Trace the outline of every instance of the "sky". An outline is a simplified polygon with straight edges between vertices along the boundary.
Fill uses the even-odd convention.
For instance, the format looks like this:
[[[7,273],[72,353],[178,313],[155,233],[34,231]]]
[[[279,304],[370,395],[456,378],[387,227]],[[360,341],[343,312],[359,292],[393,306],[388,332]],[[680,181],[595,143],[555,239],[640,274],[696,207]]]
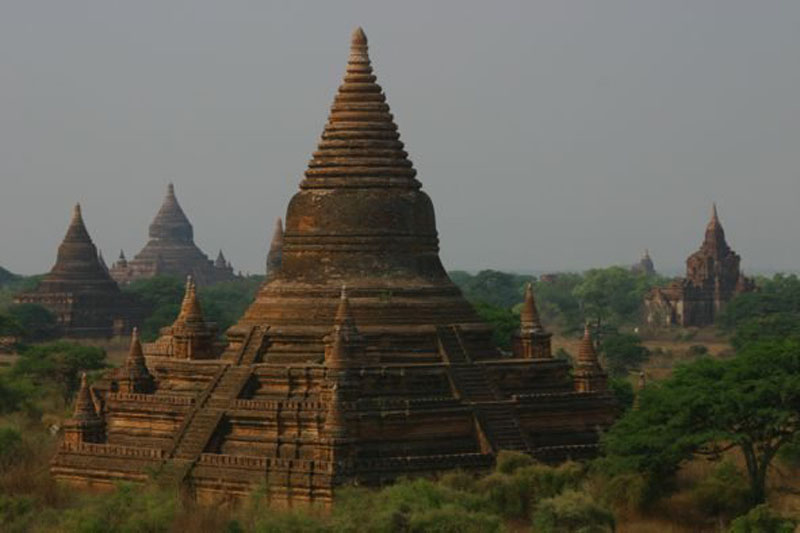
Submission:
[[[3,0],[0,4],[0,265],[18,273],[39,273],[51,268],[74,203],[80,201],[90,234],[109,261],[123,248],[130,259],[145,243],[149,226],[171,181],[195,231],[195,242],[213,258],[221,247],[236,269],[260,274],[276,216],[283,216],[317,143],[346,64],[350,33],[359,24],[368,33],[372,62],[421,183],[435,204],[443,263],[447,269],[568,270],[632,263],[648,247],[658,270],[677,270],[699,245],[714,200],[731,245],[741,256],[745,271],[800,270],[800,1],[736,0],[367,1],[113,0]]]

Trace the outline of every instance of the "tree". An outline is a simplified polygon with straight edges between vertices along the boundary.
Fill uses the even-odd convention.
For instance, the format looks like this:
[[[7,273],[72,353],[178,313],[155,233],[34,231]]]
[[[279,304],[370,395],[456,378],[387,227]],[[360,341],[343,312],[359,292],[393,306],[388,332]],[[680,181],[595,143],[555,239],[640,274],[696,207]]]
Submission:
[[[483,320],[491,325],[493,329],[493,342],[499,347],[507,350],[511,348],[511,339],[512,335],[520,326],[520,316],[509,309],[496,306],[482,302],[477,302],[474,306],[478,314]]]
[[[650,355],[650,351],[643,345],[640,337],[632,334],[613,333],[603,337],[600,349],[605,361],[606,369],[612,376],[625,376],[631,371],[639,368],[643,363],[647,361]]]
[[[84,371],[106,368],[106,354],[103,349],[65,341],[58,341],[50,343],[26,347],[19,352],[20,357],[12,368],[12,375],[30,378],[36,385],[48,385],[53,386],[59,390],[65,402],[69,401],[78,389],[80,381],[80,374]]]
[[[43,340],[52,338],[56,335],[58,328],[55,316],[47,309],[41,305],[29,303],[10,305],[8,312],[9,316],[17,322],[25,333],[25,338],[29,340]]]
[[[640,392],[639,406],[622,417],[603,438],[606,455],[605,466],[613,470],[633,470],[647,474],[654,484],[663,484],[672,478],[682,463],[696,455],[704,455],[716,459],[726,450],[737,449],[745,460],[752,504],[764,502],[768,469],[779,450],[793,440],[800,431],[800,342],[796,340],[754,342],[739,352],[736,357],[725,361],[703,358],[677,368],[673,376],[662,382],[650,385]]]
[[[532,280],[530,276],[519,275],[492,270],[484,270],[473,276],[461,271],[451,273],[452,278],[457,282],[465,297],[472,302],[483,302],[505,308],[510,308],[523,300],[524,284]]]
[[[185,282],[176,277],[168,276],[157,276],[147,279],[137,280],[128,285],[124,290],[134,295],[148,309],[148,315],[141,327],[141,335],[144,340],[152,340],[156,338],[161,328],[170,324],[174,321],[178,314],[185,289]]]

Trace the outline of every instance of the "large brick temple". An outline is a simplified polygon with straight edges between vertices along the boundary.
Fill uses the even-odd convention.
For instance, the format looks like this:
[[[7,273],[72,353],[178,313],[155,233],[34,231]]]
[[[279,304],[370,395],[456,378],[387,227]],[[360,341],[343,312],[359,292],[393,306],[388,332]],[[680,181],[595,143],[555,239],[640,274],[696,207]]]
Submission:
[[[532,289],[528,286],[512,356],[504,355],[491,344],[491,331],[448,277],[441,264],[432,202],[418,181],[369,60],[366,35],[359,28],[353,33],[347,68],[316,151],[271,247],[269,277],[239,323],[227,330],[227,345],[217,345],[213,325],[205,323],[191,278],[177,320],[156,342],[142,346],[135,334],[126,364],[90,387],[86,383],[51,469],[56,478],[84,486],[107,486],[118,480],[144,481],[152,476],[165,485],[179,484],[202,501],[245,496],[258,487],[266,487],[271,501],[289,504],[330,501],[335,487],[352,482],[374,486],[408,475],[428,475],[450,469],[479,470],[489,468],[500,449],[520,450],[546,462],[594,455],[600,431],[612,424],[617,408],[587,331],[573,372],[569,362],[552,357],[549,334],[539,320]]]
[[[756,285],[753,280],[744,276],[740,269],[740,256],[728,246],[715,203],[712,207],[711,218],[707,225],[704,240],[699,250],[690,255],[686,261],[686,276],[663,287],[655,287],[645,297],[646,322],[652,326],[666,326],[677,325],[685,327],[701,327],[713,324],[718,314],[731,299],[737,294],[754,290]]]
[[[177,200],[173,184],[170,183],[163,203],[149,227],[149,240],[141,251],[131,260],[127,260],[123,251],[110,269],[111,276],[119,283],[126,284],[136,280],[149,278],[159,275],[167,275],[183,277],[191,274],[198,284],[204,285],[235,279],[233,268],[220,250],[214,262],[195,244],[193,227]]]
[[[101,338],[130,333],[131,329],[141,318],[142,310],[131,296],[121,292],[116,282],[112,279],[85,226],[80,206],[76,204],[66,234],[58,249],[56,261],[50,272],[46,274],[35,289],[15,295],[14,302],[20,304],[38,304],[52,312],[62,335],[69,337],[80,338]]]

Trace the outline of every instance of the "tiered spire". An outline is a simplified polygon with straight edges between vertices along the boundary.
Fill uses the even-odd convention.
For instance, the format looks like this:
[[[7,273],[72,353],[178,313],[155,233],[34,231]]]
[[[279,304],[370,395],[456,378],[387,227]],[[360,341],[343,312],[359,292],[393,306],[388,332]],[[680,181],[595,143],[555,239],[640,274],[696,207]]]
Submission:
[[[107,286],[108,289],[117,290],[101,260],[101,256],[93,243],[84,223],[80,204],[76,204],[73,210],[71,220],[63,241],[59,246],[56,263],[48,276],[42,282],[41,289],[46,289],[48,285],[55,284],[62,285],[61,291],[66,290],[64,284],[77,282],[83,284],[90,283]]]
[[[725,239],[725,234],[719,219],[715,201],[712,205],[712,210],[711,217],[706,229],[705,238],[703,245],[704,248],[710,248],[716,251],[723,252],[728,249],[728,246]]]
[[[123,268],[127,267],[127,260],[125,256],[124,252],[121,248],[120,253],[118,259],[115,265],[115,267]]]
[[[217,268],[224,269],[228,267],[228,263],[226,260],[222,250],[220,249],[217,257],[215,261],[214,266]]]
[[[91,393],[88,385],[86,373],[85,372],[81,374],[80,388],[76,397],[76,401],[73,416],[73,420],[80,421],[94,421],[98,419],[98,417],[95,405],[91,397]]]
[[[266,270],[267,278],[271,279],[281,270],[282,258],[283,238],[284,234],[282,224],[282,220],[279,216],[276,220],[275,227],[267,256]]]
[[[126,392],[145,393],[151,392],[154,384],[152,376],[147,367],[137,327],[133,328],[130,348],[128,356],[125,361],[124,372],[121,381]]]
[[[180,325],[204,323],[204,319],[201,307],[197,295],[195,282],[190,274],[187,278],[185,292],[182,302],[179,314],[174,325]]]
[[[345,286],[342,286],[339,303],[335,318],[333,330],[325,339],[326,344],[325,355],[325,362],[328,367],[339,368],[346,366],[352,358],[361,358],[364,345],[364,341],[355,324]]]
[[[310,162],[301,188],[328,187],[396,186],[419,188],[420,184],[414,177],[416,173],[405,151],[384,94],[373,73],[368,53],[367,37],[361,28],[356,28],[351,37],[350,53],[345,76],[336,96],[318,148]]]
[[[520,318],[521,322],[521,326],[523,330],[541,330],[543,329],[535,302],[532,286],[530,282],[526,286],[525,290],[524,303],[521,312]]]
[[[174,185],[171,182],[168,186],[167,193],[162,205],[149,228],[149,234],[150,238],[170,242],[193,242],[193,229],[191,224],[179,204],[175,195]]]
[[[584,363],[598,363],[597,355],[588,322],[585,326],[584,334],[578,352],[578,361]]]
[[[592,392],[605,391],[607,387],[607,376],[599,362],[588,322],[585,327],[584,335],[578,350],[578,358],[574,374],[575,389],[579,392]]]

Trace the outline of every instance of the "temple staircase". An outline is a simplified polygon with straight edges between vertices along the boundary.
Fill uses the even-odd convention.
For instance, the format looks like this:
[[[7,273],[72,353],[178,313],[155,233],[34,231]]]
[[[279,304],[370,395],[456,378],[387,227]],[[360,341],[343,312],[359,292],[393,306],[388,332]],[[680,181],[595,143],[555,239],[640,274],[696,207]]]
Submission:
[[[225,357],[235,365],[251,365],[260,362],[262,350],[267,343],[267,338],[266,334],[270,326],[258,325],[254,325],[250,329],[239,351]]]
[[[513,410],[513,405],[505,403],[497,403],[493,404],[482,404],[477,407],[477,415],[481,426],[495,451],[505,450],[526,451],[530,449],[519,426],[518,420]]]
[[[469,355],[464,346],[457,326],[438,326],[437,333],[440,349],[444,358],[449,364],[450,376],[460,398],[473,404],[476,418],[482,430],[491,444],[494,451],[505,450],[527,451],[530,449],[521,430],[512,402],[502,400],[487,376],[482,365],[472,363]]]
[[[163,464],[156,477],[160,484],[179,483],[187,476],[196,461],[208,445],[223,418],[225,411],[239,395],[250,377],[252,370],[251,366],[232,366],[225,363],[220,369],[203,392],[197,399],[192,409],[186,416],[176,432],[171,449],[167,453],[168,460]]]

